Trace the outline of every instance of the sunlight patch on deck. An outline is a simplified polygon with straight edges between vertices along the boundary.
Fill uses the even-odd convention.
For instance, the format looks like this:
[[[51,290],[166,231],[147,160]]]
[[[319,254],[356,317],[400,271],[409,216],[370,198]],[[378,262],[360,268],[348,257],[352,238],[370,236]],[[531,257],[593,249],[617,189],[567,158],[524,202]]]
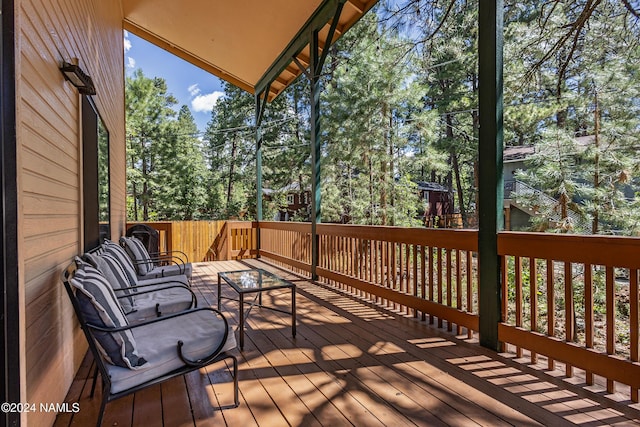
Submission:
[[[419,348],[423,349],[453,346],[457,345],[453,342],[442,338],[435,337],[431,338],[427,338],[413,339],[407,341]]]
[[[386,355],[391,354],[406,353],[406,351],[397,345],[391,342],[387,341],[379,341],[369,348],[368,353],[374,355]]]

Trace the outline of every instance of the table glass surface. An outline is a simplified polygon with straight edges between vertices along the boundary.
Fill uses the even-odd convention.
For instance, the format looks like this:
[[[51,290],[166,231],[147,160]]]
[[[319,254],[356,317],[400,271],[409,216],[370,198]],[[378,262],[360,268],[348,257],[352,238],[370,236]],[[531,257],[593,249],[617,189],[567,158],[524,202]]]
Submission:
[[[260,269],[252,269],[248,270],[244,270],[228,272],[222,272],[218,274],[222,278],[237,291],[242,293],[249,292],[253,292],[270,289],[293,287],[292,283],[276,276],[268,271]]]

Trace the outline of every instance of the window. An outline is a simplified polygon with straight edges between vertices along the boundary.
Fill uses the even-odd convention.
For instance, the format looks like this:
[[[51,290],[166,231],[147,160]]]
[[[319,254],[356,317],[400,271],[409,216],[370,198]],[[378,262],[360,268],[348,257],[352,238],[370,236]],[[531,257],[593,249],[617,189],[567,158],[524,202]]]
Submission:
[[[84,250],[87,251],[98,246],[106,238],[110,238],[109,191],[109,135],[105,125],[99,116],[92,100],[86,96],[82,96],[82,116],[83,170],[83,199],[84,209],[83,213],[84,227]]]
[[[287,204],[289,205],[293,205],[294,203],[294,194],[288,194],[287,197]]]

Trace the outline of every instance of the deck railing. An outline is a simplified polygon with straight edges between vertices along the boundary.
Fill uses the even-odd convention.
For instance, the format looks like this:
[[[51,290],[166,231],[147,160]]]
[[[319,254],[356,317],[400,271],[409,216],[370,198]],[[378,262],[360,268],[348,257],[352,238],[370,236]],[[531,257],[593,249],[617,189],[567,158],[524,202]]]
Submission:
[[[565,235],[537,233],[501,232],[498,238],[498,251],[502,261],[502,320],[498,331],[499,340],[520,357],[528,357],[534,363],[544,357],[550,369],[562,363],[568,376],[583,375],[586,383],[591,384],[601,377],[609,392],[614,392],[616,382],[630,386],[632,401],[638,402],[640,383],[640,358],[638,274],[640,263],[640,238]],[[400,312],[408,314],[471,337],[479,329],[478,298],[478,231],[325,224],[318,224],[316,228],[318,237],[318,280]],[[311,224],[288,222],[228,222],[221,226],[213,240],[207,236],[208,253],[216,260],[256,256],[259,236],[261,257],[310,277],[312,252]],[[175,237],[177,228],[164,232]],[[180,235],[188,229],[182,225]]]
[[[532,362],[536,362],[538,353],[547,356],[550,370],[557,360],[565,364],[566,376],[574,376],[574,368],[584,371],[586,384],[593,384],[595,374],[605,378],[608,392],[613,393],[615,381],[631,386],[631,399],[638,402],[638,388],[640,384],[638,302],[638,267],[640,263],[640,239],[636,238],[503,232],[498,236],[498,251],[502,258],[503,272],[503,322],[499,327],[499,340],[514,345],[517,356],[523,356],[523,349],[527,349]]]

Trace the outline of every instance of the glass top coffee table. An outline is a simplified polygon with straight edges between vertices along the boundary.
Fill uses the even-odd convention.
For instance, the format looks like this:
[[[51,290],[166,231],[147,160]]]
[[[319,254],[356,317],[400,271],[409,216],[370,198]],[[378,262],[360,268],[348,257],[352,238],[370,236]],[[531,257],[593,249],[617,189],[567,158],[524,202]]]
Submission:
[[[244,342],[244,325],[254,305],[276,311],[291,315],[292,329],[292,336],[296,337],[296,285],[263,269],[248,269],[235,271],[223,272],[218,272],[218,310],[221,310],[221,285],[223,281],[229,285],[232,289],[238,293],[239,299],[239,341],[240,349],[243,350]],[[278,308],[262,305],[262,292],[266,291],[288,288],[291,288],[291,311],[282,310]],[[244,299],[246,294],[250,294],[255,293],[253,301],[249,302],[249,307],[245,312],[244,307],[245,303]]]

